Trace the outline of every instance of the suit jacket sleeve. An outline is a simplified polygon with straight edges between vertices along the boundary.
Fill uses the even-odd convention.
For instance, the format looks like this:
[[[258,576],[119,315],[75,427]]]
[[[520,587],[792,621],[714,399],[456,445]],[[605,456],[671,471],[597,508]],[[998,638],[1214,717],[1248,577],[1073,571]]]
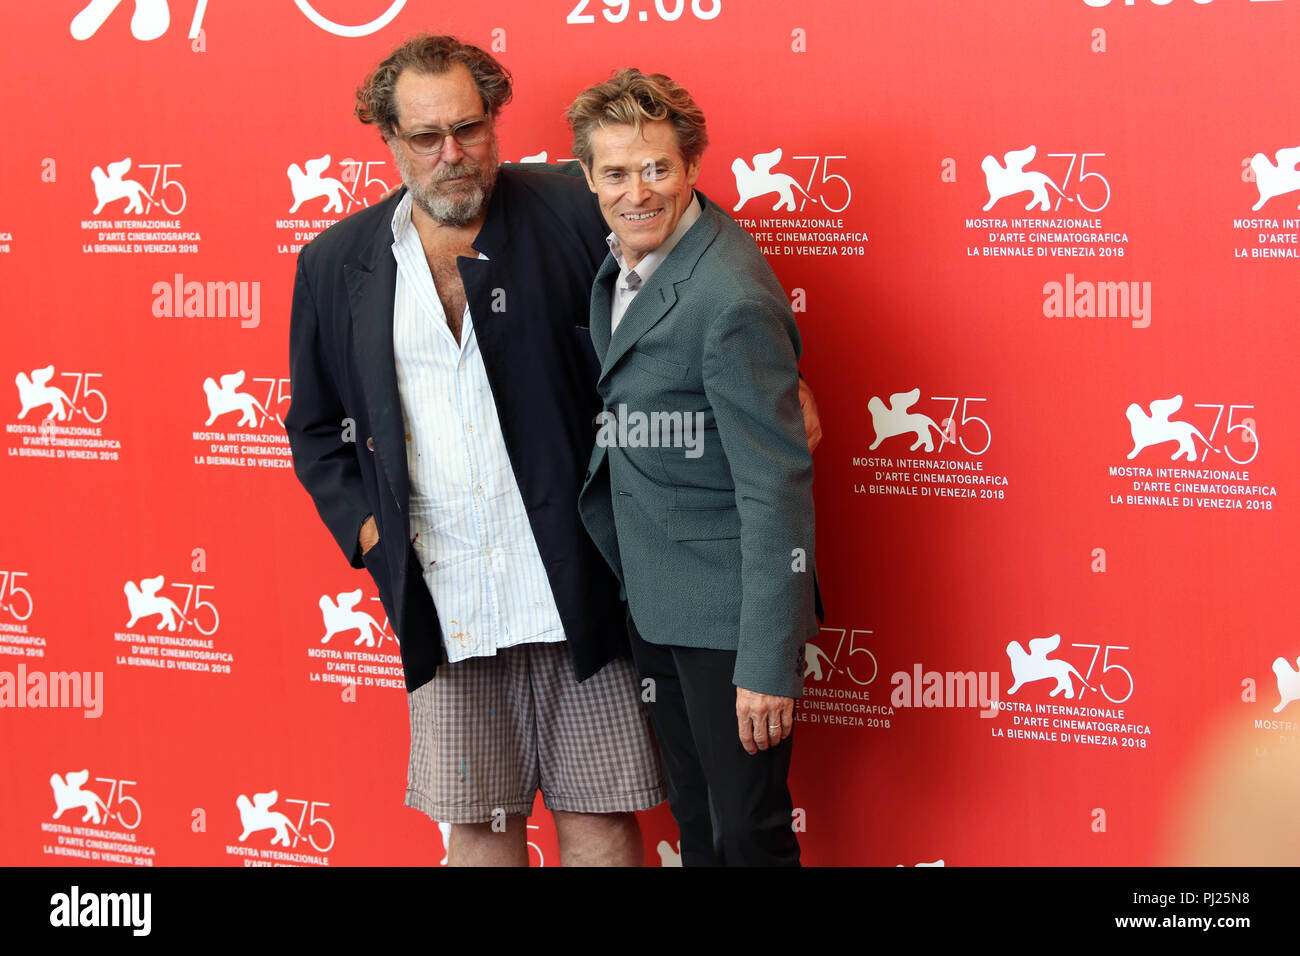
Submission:
[[[703,384],[715,417],[720,442],[730,464],[741,523],[741,613],[734,684],[754,692],[799,697],[802,683],[802,645],[816,630],[813,606],[814,528],[811,463],[797,393],[799,334],[785,302],[760,294],[737,301],[717,315],[704,336]]]
[[[319,514],[353,567],[363,567],[358,537],[361,526],[371,512],[358,462],[355,442],[358,427],[354,422],[350,434],[345,431],[347,414],[323,350],[321,319],[304,262],[306,250],[299,258],[293,294],[290,339],[291,406],[284,420],[297,477],[312,497]]]

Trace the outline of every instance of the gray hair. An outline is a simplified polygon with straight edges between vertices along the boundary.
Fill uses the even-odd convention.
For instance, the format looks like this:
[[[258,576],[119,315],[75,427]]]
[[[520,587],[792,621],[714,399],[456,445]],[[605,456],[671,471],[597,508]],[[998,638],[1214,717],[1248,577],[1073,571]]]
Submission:
[[[494,118],[512,97],[512,82],[510,72],[489,54],[477,47],[463,43],[454,37],[426,34],[411,38],[391,53],[366,79],[356,92],[355,114],[361,122],[376,125],[385,138],[395,132],[398,118],[395,97],[395,86],[400,75],[407,69],[426,75],[441,75],[459,63],[469,69],[486,114]]]
[[[639,130],[643,123],[664,120],[670,121],[676,133],[678,147],[684,159],[689,163],[700,157],[709,143],[704,114],[685,89],[663,74],[646,75],[634,68],[627,68],[617,72],[612,78],[579,94],[568,110],[567,119],[573,131],[574,155],[586,166],[591,167],[591,138],[595,130],[610,125],[631,125]]]

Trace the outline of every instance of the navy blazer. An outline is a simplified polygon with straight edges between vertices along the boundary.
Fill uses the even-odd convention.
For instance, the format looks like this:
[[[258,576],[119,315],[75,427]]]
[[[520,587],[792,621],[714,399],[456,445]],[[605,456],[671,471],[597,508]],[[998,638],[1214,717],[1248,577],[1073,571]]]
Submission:
[[[488,259],[459,258],[458,264],[506,447],[572,653],[575,676],[581,681],[627,650],[625,611],[619,599],[619,583],[585,531],[576,506],[601,402],[595,386],[599,370],[587,326],[591,283],[608,250],[602,238],[608,231],[584,179],[554,172],[502,165],[483,225],[472,246]],[[319,514],[352,566],[370,570],[399,642],[408,692],[432,679],[443,656],[438,616],[409,537],[409,476],[392,332],[396,272],[391,221],[401,193],[335,224],[307,245],[299,255],[290,332],[291,407],[285,421],[297,476],[313,498]],[[374,514],[381,540],[362,558],[357,538],[368,514]]]

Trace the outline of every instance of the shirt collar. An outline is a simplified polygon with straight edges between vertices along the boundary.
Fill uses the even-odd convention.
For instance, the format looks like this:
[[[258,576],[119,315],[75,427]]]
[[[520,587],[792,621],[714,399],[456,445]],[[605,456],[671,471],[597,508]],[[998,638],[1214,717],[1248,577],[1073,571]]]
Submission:
[[[640,278],[642,287],[646,283],[686,233],[702,214],[702,208],[698,198],[693,191],[691,202],[685,210],[672,234],[657,248],[644,256],[633,270],[628,268],[622,254],[620,245],[614,231],[605,238],[610,251],[620,268],[618,282],[620,286],[626,285],[627,275],[631,271],[635,271]]]
[[[413,237],[418,244],[420,241],[413,225],[411,213],[413,201],[411,193],[408,188],[395,209],[391,223],[391,227],[395,244],[405,242],[408,236]],[[490,260],[489,256],[475,249],[478,260]]]
[[[411,219],[412,203],[412,195],[408,189],[395,208],[391,224],[394,240],[398,242],[402,241],[407,231],[413,228]]]

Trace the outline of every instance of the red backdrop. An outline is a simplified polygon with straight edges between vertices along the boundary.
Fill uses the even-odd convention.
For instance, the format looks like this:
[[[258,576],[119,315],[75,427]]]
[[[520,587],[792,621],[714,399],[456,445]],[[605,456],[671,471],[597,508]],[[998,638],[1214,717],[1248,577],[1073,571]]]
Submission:
[[[624,64],[667,73],[691,89],[711,122],[701,187],[753,232],[794,303],[827,437],[815,455],[819,571],[829,616],[810,659],[791,782],[808,864],[1139,864],[1219,861],[1207,847],[1235,846],[1239,862],[1271,862],[1296,844],[1216,832],[1236,823],[1242,795],[1205,793],[1206,760],[1237,760],[1240,780],[1266,779],[1300,726],[1299,641],[1284,609],[1297,564],[1294,350],[1300,222],[1294,59],[1300,0],[831,0],[797,6],[768,0],[553,0],[470,5],[372,0],[122,4],[76,1],[0,8],[9,133],[0,152],[0,355],[15,386],[3,400],[5,532],[0,552],[0,848],[4,864],[420,864],[443,858],[439,829],[402,804],[408,737],[396,644],[368,576],[348,568],[291,472],[281,419],[288,407],[287,326],[296,250],[325,225],[373,200],[399,177],[381,140],[351,117],[352,90],[372,65],[410,33],[447,31],[492,50],[515,73],[516,93],[499,126],[503,159],[570,156],[563,111],[572,96]],[[38,706],[36,673],[102,673],[100,708]],[[383,632],[373,647],[327,630],[320,602],[356,589]],[[665,806],[642,817],[650,859],[671,861],[676,830]],[[1005,703],[994,716],[956,696],[961,673]],[[553,826],[537,802],[534,861],[557,862]],[[238,804],[273,790],[274,806],[242,816]]]

